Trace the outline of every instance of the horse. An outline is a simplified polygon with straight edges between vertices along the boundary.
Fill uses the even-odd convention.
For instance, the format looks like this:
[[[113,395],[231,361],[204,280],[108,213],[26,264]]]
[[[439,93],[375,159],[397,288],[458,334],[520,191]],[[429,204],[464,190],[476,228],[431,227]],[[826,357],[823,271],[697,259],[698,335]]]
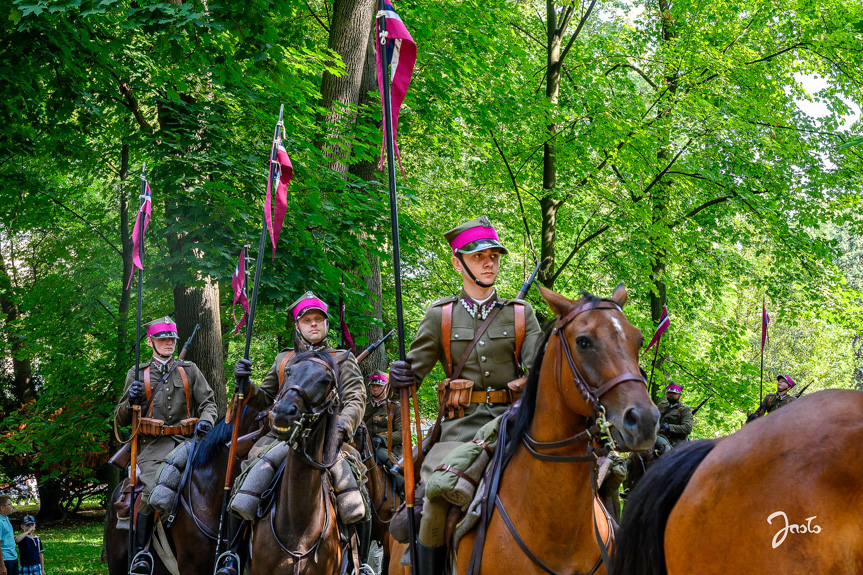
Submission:
[[[337,365],[329,353],[309,351],[297,354],[295,362],[288,369],[285,384],[277,397],[272,411],[271,424],[279,440],[288,441],[292,448],[282,466],[281,477],[274,489],[274,497],[262,516],[253,523],[251,575],[288,572],[298,575],[337,574],[344,556],[341,549],[337,514],[326,470],[338,460],[341,443],[338,422]]]
[[[717,439],[701,440],[673,450],[648,472],[629,498],[611,574],[648,575],[693,573],[732,575],[763,571],[786,574],[803,573],[859,574],[863,569],[863,532],[860,528],[860,511],[863,501],[861,482],[863,475],[863,391],[833,389],[811,394],[755,421],[731,435]]]
[[[232,426],[221,419],[205,437],[197,442],[188,483],[182,487],[176,516],[170,527],[166,531],[172,552],[176,558],[180,573],[212,573],[214,568],[216,541],[219,528],[222,495],[227,469]],[[117,517],[113,505],[109,505],[104,532],[106,559],[110,575],[126,575],[128,571],[128,531],[116,529]],[[244,437],[261,428],[263,422],[251,408],[244,408],[241,413],[239,434]],[[170,575],[159,554],[154,551],[155,534],[151,546],[151,553],[154,559],[153,575]],[[238,446],[236,463],[246,455],[254,442],[254,437],[246,437]],[[122,483],[115,490],[111,501],[116,501],[122,488]]]
[[[372,507],[372,528],[371,539],[380,542],[383,552],[382,573],[388,572],[392,541],[389,531],[389,523],[402,501],[401,495],[394,488],[393,479],[385,469],[377,462],[370,435],[366,429],[361,435],[360,445],[356,446],[362,455],[366,469],[367,485]]]
[[[650,398],[637,361],[644,337],[621,312],[629,297],[622,282],[608,300],[584,292],[579,300],[572,300],[541,287],[540,293],[558,318],[537,353],[521,398],[512,418],[503,415],[501,436],[506,435],[506,445],[496,447],[495,464],[506,468],[496,475],[494,467],[484,478],[486,506],[477,528],[467,533],[458,543],[455,565],[457,574],[519,573],[524,574],[604,572],[603,557],[610,542],[612,523],[596,498],[595,477],[598,445],[593,438],[605,430],[619,450],[640,450],[653,446],[660,413]]]

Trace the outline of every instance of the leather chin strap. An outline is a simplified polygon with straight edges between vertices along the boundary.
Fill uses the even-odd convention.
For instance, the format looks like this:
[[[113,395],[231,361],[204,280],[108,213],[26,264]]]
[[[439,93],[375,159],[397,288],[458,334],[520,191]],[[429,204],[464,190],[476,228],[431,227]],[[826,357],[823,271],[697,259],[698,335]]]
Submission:
[[[479,286],[483,288],[491,288],[495,284],[486,284],[477,279],[472,272],[470,268],[466,263],[461,252],[457,252],[457,257],[462,264],[464,269],[466,270],[470,278]]]

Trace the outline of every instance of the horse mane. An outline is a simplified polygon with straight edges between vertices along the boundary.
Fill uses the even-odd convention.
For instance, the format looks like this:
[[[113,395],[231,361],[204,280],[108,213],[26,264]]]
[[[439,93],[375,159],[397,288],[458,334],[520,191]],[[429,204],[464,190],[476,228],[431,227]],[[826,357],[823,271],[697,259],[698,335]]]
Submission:
[[[194,456],[192,463],[194,469],[205,465],[219,454],[224,444],[231,440],[232,426],[225,423],[225,419],[223,416],[216,424],[213,429],[206,434],[204,438],[197,443]],[[239,425],[242,425],[243,420],[251,410],[247,405],[241,412]]]
[[[692,441],[662,456],[638,482],[628,498],[620,530],[616,537],[610,575],[654,575],[666,572],[664,545],[665,532],[669,516],[696,469],[717,443],[714,439]]]
[[[523,436],[529,429],[535,414],[536,404],[541,366],[553,327],[547,331],[544,338],[535,355],[525,388],[520,399],[520,404],[515,414],[515,421],[508,433],[505,457],[506,462],[514,455],[520,444]]]

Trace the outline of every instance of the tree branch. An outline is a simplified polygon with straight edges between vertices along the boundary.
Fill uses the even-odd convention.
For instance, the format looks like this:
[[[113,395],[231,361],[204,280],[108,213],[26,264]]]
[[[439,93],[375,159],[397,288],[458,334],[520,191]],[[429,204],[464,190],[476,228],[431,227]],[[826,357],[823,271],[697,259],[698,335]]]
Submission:
[[[621,68],[629,68],[638,73],[653,89],[658,89],[658,87],[647,75],[647,74],[635,66],[627,63],[625,64],[618,64],[608,70],[605,74],[607,76],[616,69]]]
[[[764,57],[744,63],[747,65],[751,65],[757,63],[763,62],[778,56],[796,48],[804,45],[807,43],[797,43],[790,46],[779,51]]]
[[[548,47],[529,32],[518,25],[513,23],[512,26],[514,28],[525,35],[530,39],[540,45],[544,50]]]
[[[682,147],[672,159],[669,163],[653,180],[642,192],[638,199],[641,199],[642,196],[648,193],[650,189],[662,179],[662,178],[673,165],[686,149],[693,140],[691,136],[686,144]]]
[[[305,4],[311,14],[314,18],[322,27],[329,34],[329,26],[321,20],[319,16],[313,10],[308,2],[306,0]]]
[[[583,27],[590,15],[597,0],[591,0],[591,3],[584,15],[580,20],[578,26],[571,37],[567,45],[561,54],[559,60],[562,65],[566,57],[574,42],[578,37]]]
[[[489,132],[493,139],[494,143],[506,166],[508,172],[518,200],[523,222],[529,242],[531,251],[536,261],[537,257],[526,217],[524,208],[516,178],[506,157],[502,149],[493,132],[489,131]]]
[[[122,251],[120,250],[103,234],[90,222],[70,208],[46,192],[45,195],[51,199],[55,203],[66,210],[78,219],[84,223],[100,237],[116,252],[122,257]]]
[[[115,99],[120,102],[130,110],[141,128],[148,133],[153,133],[154,129],[144,116],[140,108],[139,104],[130,87],[127,83],[123,82],[114,74],[118,82],[120,92],[124,97],[126,101]]]

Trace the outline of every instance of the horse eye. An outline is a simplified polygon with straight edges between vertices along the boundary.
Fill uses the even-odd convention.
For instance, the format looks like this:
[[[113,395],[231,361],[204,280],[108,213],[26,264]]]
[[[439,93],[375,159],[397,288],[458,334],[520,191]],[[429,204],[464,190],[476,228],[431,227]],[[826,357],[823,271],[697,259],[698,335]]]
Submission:
[[[576,339],[576,343],[579,349],[588,349],[592,347],[592,343],[589,337],[581,336]]]

